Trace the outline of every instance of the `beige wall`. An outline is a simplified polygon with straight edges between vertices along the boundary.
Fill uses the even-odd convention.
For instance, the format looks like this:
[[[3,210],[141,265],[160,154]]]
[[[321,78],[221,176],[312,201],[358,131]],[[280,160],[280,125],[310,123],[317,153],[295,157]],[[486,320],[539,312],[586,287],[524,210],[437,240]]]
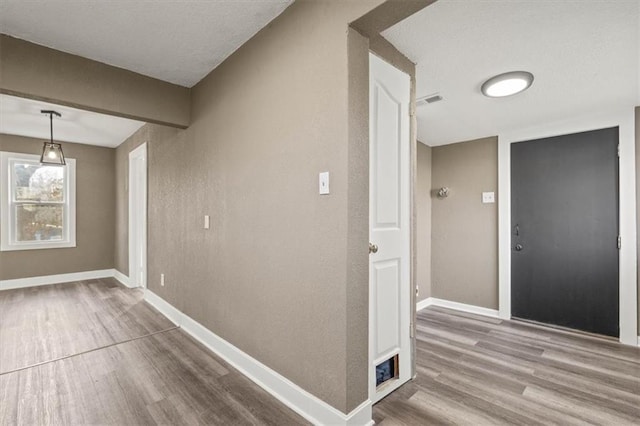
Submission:
[[[122,143],[116,150],[116,180],[115,269],[128,276],[128,154],[142,144],[147,142],[148,170],[148,286],[163,299],[172,301],[178,309],[183,307],[181,291],[188,290],[189,283],[178,278],[185,275],[186,268],[197,268],[201,265],[192,265],[182,253],[187,243],[185,236],[187,220],[197,218],[196,214],[187,210],[185,201],[196,194],[187,190],[185,178],[188,173],[188,166],[185,161],[187,147],[185,143],[186,131],[159,125],[147,124]],[[163,287],[158,285],[160,273],[165,273],[167,285]]]
[[[0,91],[177,126],[191,125],[187,130],[172,129],[148,123],[115,151],[114,166],[118,175],[114,182],[115,247],[111,246],[111,261],[119,271],[128,273],[127,200],[128,152],[147,141],[149,159],[148,288],[217,334],[345,414],[367,399],[368,343],[368,122],[368,39],[347,25],[385,1],[298,0],[185,95],[183,88],[165,87],[113,67],[3,37]],[[413,70],[413,65],[391,46],[378,39],[370,48],[400,68]],[[428,0],[393,1],[393,17],[385,20],[389,26],[432,1]],[[317,173],[331,172],[331,195],[317,195]],[[51,70],[38,82],[33,69],[46,68]],[[211,215],[211,230],[201,229],[204,215]],[[159,274],[165,273],[166,286],[159,286]],[[184,97],[190,95],[190,104],[184,107]]]
[[[260,35],[234,55],[194,89],[194,126],[183,132],[147,124],[117,149],[118,182],[116,268],[127,273],[127,197],[126,180],[128,152],[146,140],[149,144],[149,288],[286,377],[346,412],[367,399],[368,331],[368,39],[354,31],[327,36],[335,24],[324,23],[321,33],[288,41],[294,52],[271,45],[284,33],[306,31],[295,22],[286,22],[286,27],[260,41]],[[414,77],[414,66],[392,46],[378,43],[375,51]],[[336,78],[312,73],[313,67],[328,67],[334,74],[341,71],[325,62],[340,63],[341,57],[332,57],[337,45],[347,49],[346,77]],[[289,19],[315,19],[316,13],[344,13],[330,3],[307,3]],[[330,170],[332,193],[328,198],[317,195],[317,172]],[[254,61],[270,65],[259,79],[250,70]],[[247,303],[252,309],[245,317],[229,321],[229,312],[241,311]],[[212,231],[201,230],[202,215],[211,215]],[[302,68],[294,82],[281,70]],[[301,42],[324,47],[303,53]],[[243,106],[246,95],[256,99],[256,106]],[[165,273],[167,286],[158,287],[159,273]],[[229,115],[229,105],[247,113]],[[280,109],[267,107],[275,95]],[[275,61],[263,55],[276,55],[272,49],[282,50]],[[308,103],[305,95],[320,103]],[[324,46],[328,39],[335,47]],[[268,326],[257,330],[256,323]],[[272,52],[259,52],[266,47]],[[341,392],[345,401],[337,399]],[[340,98],[349,102],[341,105]]]
[[[435,2],[437,0],[389,0],[382,3],[368,13],[359,18],[351,23],[352,28],[369,38],[373,38],[379,35],[383,31]]]
[[[349,229],[349,184],[347,23],[366,11],[364,2],[330,2],[305,1],[294,4],[193,89],[192,120],[187,160],[193,173],[185,184],[194,194],[186,199],[186,208],[194,213],[185,223],[188,290],[183,292],[183,311],[228,341],[343,412],[349,411],[366,398],[366,368],[347,371],[350,356],[359,357],[361,347],[348,347],[347,338],[349,303],[347,291],[362,289],[363,281],[347,282],[348,268],[361,268],[361,264],[348,265]],[[331,195],[319,197],[317,186],[318,172],[330,171]],[[202,214],[211,214],[212,230],[205,233],[201,228]],[[358,376],[359,387],[347,390],[347,375]]]
[[[76,159],[76,248],[70,248],[0,252],[0,280],[12,279],[95,270],[110,269],[114,267],[114,236],[115,213],[114,205],[115,193],[115,149],[68,143],[62,143],[66,157]],[[42,150],[42,140],[4,134],[0,134],[0,151],[40,154]]]
[[[363,283],[368,283],[369,266],[368,261],[368,251],[369,229],[368,225],[369,209],[368,199],[369,191],[369,146],[368,129],[369,105],[368,92],[369,58],[368,39],[349,28],[348,41],[348,121],[347,220],[346,316],[346,383],[347,407],[354,407],[360,404],[365,397],[368,386],[368,376],[363,374],[362,365],[368,365],[368,301],[369,287]]]
[[[417,238],[417,284],[419,291],[417,301],[423,300],[431,296],[431,272],[432,252],[431,248],[432,206],[431,192],[432,190],[432,149],[423,143],[418,143],[417,148],[417,175],[415,191],[415,196],[417,212],[416,228]]]
[[[343,412],[348,412],[367,399],[368,259],[368,136],[358,118],[367,113],[368,75],[349,72],[363,68],[368,53],[366,39],[348,30],[348,23],[380,2],[298,1],[192,89],[192,125],[185,131],[171,131],[147,124],[117,151],[119,176],[126,171],[127,152],[143,141],[149,142],[149,244],[148,285],[150,289],[229,342]],[[126,180],[118,176],[118,246],[115,250],[118,270],[126,271]],[[331,195],[319,196],[317,187],[318,172],[331,172]],[[205,213],[211,216],[211,230],[201,229]],[[159,287],[159,273],[165,273],[166,287]]]
[[[498,237],[497,200],[498,176],[497,137],[476,140],[432,148],[432,271],[431,296],[457,302],[498,310]],[[483,191],[492,191],[496,193],[496,204],[482,204],[481,197]],[[451,190],[448,198],[440,199],[434,195],[439,187],[447,187]]]
[[[637,225],[638,235],[640,236],[640,106],[635,108],[635,135],[636,173],[636,201]],[[637,281],[638,289],[637,293],[638,321],[638,332],[640,336],[640,268],[637,273]],[[640,237],[637,241],[638,248],[637,255],[637,264],[640,265]]]
[[[0,92],[29,98],[33,98],[104,113],[151,122],[168,124],[180,127],[188,127],[190,120],[190,93],[189,89],[81,57],[62,52],[0,34]]]

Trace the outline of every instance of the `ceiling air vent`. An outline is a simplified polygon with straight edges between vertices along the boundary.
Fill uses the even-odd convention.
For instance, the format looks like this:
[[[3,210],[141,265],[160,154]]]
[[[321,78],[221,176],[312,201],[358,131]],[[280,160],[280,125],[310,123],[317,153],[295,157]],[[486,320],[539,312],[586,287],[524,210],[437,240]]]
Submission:
[[[435,93],[422,97],[416,99],[416,105],[418,106],[422,106],[433,103],[438,102],[443,100],[443,98],[439,93]]]

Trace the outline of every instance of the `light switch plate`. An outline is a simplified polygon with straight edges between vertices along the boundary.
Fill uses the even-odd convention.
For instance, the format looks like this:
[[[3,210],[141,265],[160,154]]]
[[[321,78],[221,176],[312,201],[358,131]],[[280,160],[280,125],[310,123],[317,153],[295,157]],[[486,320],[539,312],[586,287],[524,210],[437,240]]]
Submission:
[[[205,215],[204,218],[204,229],[209,229],[210,227],[210,219],[209,215]]]
[[[486,204],[491,203],[495,203],[495,193],[493,192],[483,192],[482,195],[482,203]]]
[[[324,195],[329,194],[329,172],[323,172],[319,173],[319,194]]]

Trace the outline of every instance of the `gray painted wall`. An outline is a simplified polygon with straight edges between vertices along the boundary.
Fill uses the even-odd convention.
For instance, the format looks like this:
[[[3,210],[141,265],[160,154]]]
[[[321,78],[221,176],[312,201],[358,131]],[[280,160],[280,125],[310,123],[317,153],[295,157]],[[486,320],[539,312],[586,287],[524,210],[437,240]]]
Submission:
[[[417,284],[419,291],[417,301],[423,300],[431,296],[431,276],[432,272],[431,267],[432,257],[431,244],[432,232],[432,202],[431,198],[432,182],[432,148],[418,142],[417,149],[417,177],[415,191],[415,198],[417,213],[416,229],[417,249]]]
[[[498,310],[498,219],[497,200],[498,176],[497,137],[488,138],[432,148],[432,271],[431,294],[434,297]],[[483,191],[492,191],[496,193],[496,204],[482,204],[481,197]],[[439,187],[449,187],[450,196],[441,200],[434,195]]]
[[[76,248],[67,248],[0,252],[0,280],[106,269],[114,268],[114,241],[115,211],[114,207],[115,193],[115,149],[80,144],[62,143],[65,156],[76,159]],[[42,140],[12,135],[0,134],[0,151],[26,153],[39,155],[42,151]]]
[[[196,215],[186,209],[185,199],[194,194],[184,187],[184,176],[188,167],[185,161],[185,141],[186,131],[159,125],[147,124],[141,128],[116,149],[116,180],[115,269],[128,276],[128,154],[143,143],[147,142],[148,170],[148,286],[163,299],[172,301],[177,308],[182,308],[182,296],[180,292],[188,287],[188,283],[179,278],[187,275],[186,267],[193,267],[184,256],[186,218],[190,216],[195,221]],[[167,285],[163,287],[158,285],[160,273],[165,273]]]
[[[338,406],[340,393],[346,394],[342,410],[353,409],[367,398],[368,331],[368,39],[353,30],[335,33],[335,24],[322,21],[321,32],[312,36],[290,19],[280,29],[276,20],[274,29],[251,40],[194,89],[194,123],[186,132],[155,125],[146,125],[116,149],[117,187],[116,268],[128,274],[128,212],[127,193],[128,153],[143,142],[149,143],[149,221],[148,264],[149,288],[224,338],[324,400]],[[292,81],[289,69],[321,67],[329,59],[335,66],[332,72],[340,74],[340,61],[347,58],[348,80],[300,70]],[[376,43],[375,51],[413,76],[415,67],[389,44]],[[293,17],[278,18],[316,20],[315,13],[339,12],[327,3],[308,3],[298,10],[292,5]],[[317,195],[317,172],[330,170],[332,195]],[[344,42],[349,55],[333,57],[334,50]],[[201,229],[204,214],[211,215],[211,231]],[[288,50],[271,44],[287,38]],[[263,69],[259,79],[252,70],[258,62]],[[160,273],[165,274],[166,286],[158,286]],[[246,96],[257,100],[254,105],[246,105]],[[279,59],[266,57],[263,48]],[[269,105],[276,96],[278,109]],[[324,46],[305,51],[304,46]],[[308,103],[308,96],[319,104]]]
[[[143,143],[149,141],[158,139],[165,140],[164,134],[175,135],[179,130],[164,126],[156,125],[145,125],[115,149],[115,190],[116,194],[115,203],[115,228],[114,267],[123,274],[128,276],[129,265],[128,250],[128,191],[129,153]]]
[[[144,126],[118,150],[118,246],[115,250],[118,270],[126,271],[126,180],[122,178],[129,150],[146,140],[149,145],[149,172],[148,287],[191,317],[253,357],[343,412],[348,412],[367,398],[367,392],[368,258],[367,251],[368,213],[368,175],[363,180],[358,172],[368,163],[368,138],[355,128],[350,134],[350,109],[369,99],[358,92],[368,89],[366,74],[350,80],[349,71],[362,68],[361,60],[348,61],[353,48],[366,58],[367,42],[347,30],[348,24],[380,2],[296,2],[192,89],[192,125],[184,131],[166,129],[155,125]],[[331,172],[331,195],[318,196],[317,179],[320,171]],[[211,216],[211,230],[202,229],[203,215]],[[166,287],[159,286],[160,272],[165,274]]]

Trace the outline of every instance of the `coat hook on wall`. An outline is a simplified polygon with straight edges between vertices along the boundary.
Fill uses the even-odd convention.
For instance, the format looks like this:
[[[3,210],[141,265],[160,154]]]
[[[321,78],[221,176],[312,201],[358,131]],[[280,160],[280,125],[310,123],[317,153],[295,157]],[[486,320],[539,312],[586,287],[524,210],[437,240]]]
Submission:
[[[450,191],[448,187],[441,187],[437,192],[438,199],[439,198],[445,198],[449,196],[449,193]]]

